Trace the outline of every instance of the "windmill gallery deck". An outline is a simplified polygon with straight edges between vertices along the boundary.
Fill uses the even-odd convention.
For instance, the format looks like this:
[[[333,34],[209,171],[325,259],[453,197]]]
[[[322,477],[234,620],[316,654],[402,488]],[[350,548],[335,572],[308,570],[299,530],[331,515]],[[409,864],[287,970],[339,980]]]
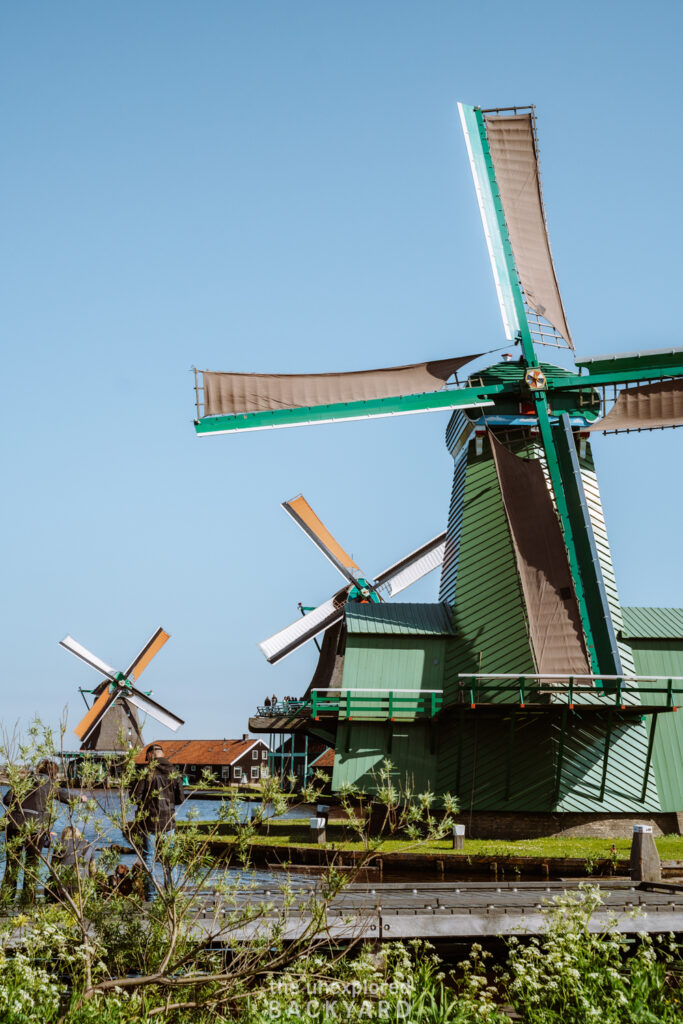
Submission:
[[[447,528],[373,580],[360,571],[301,496],[284,507],[344,577],[343,588],[329,600],[260,645],[273,663],[322,633],[320,661],[303,701],[260,710],[250,724],[257,731],[304,733],[335,745],[333,790],[349,782],[371,791],[378,766],[387,758],[420,789],[456,794],[464,811],[529,820],[529,815],[649,816],[683,811],[683,721],[674,713],[683,688],[683,646],[679,630],[671,675],[645,675],[623,623],[590,443],[592,433],[683,425],[683,348],[577,359],[550,252],[538,167],[535,110],[520,107],[489,110],[460,105],[460,115],[507,341],[518,351],[463,381],[457,375],[476,355],[356,373],[285,375],[203,372],[196,381],[198,436],[450,409],[445,441],[455,463]],[[412,604],[386,600],[437,567],[442,571],[438,604]],[[574,364],[569,370],[538,357],[542,346],[564,351]]]

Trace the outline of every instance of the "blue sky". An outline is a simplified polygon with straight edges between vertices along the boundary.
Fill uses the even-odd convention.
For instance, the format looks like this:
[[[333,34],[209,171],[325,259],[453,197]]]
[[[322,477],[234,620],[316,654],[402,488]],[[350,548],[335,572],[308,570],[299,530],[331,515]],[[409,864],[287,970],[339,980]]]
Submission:
[[[78,688],[99,681],[56,643],[67,632],[121,668],[160,623],[173,635],[143,678],[158,698],[186,719],[185,737],[238,736],[265,693],[303,692],[315,664],[313,646],[270,668],[255,644],[296,617],[296,602],[319,603],[338,586],[336,575],[278,505],[301,491],[370,575],[444,527],[453,465],[442,443],[447,413],[201,439],[193,432],[193,365],[221,370],[304,372],[370,368],[495,348],[504,340],[456,107],[458,100],[485,106],[536,103],[549,228],[568,317],[580,355],[682,344],[680,313],[682,9],[675,3],[589,3],[217,2],[7,4],[0,14],[2,291],[4,481],[3,724],[38,713],[54,724],[68,703],[70,727],[80,715]],[[597,438],[594,446],[622,602],[682,606],[680,432]],[[404,596],[435,600],[436,577]]]

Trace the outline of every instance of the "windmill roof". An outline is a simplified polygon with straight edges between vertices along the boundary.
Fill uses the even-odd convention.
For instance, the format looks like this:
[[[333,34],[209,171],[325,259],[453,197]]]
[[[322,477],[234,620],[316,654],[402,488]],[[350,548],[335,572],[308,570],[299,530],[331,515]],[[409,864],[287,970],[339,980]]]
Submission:
[[[622,607],[623,623],[622,636],[627,639],[683,639],[683,608],[659,608],[637,607]]]
[[[156,743],[160,744],[163,748],[165,757],[173,764],[222,765],[230,765],[246,753],[257,744],[265,745],[263,740],[253,739],[178,740],[170,740],[154,741],[144,747],[136,757],[136,763],[144,763],[147,749]]]
[[[345,609],[345,619],[348,632],[352,634],[424,635],[450,635],[454,633],[451,607],[444,603],[393,603],[346,604]]]
[[[310,768],[333,768],[334,764],[335,750],[332,746],[322,753],[310,763]]]

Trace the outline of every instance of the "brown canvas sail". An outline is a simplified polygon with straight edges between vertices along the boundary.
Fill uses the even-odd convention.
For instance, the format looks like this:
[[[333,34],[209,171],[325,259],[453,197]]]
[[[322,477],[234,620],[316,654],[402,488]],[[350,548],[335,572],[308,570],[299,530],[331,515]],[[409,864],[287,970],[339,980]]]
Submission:
[[[538,673],[580,675],[590,673],[578,607],[574,593],[568,560],[560,527],[540,461],[521,458],[510,452],[489,431],[489,436],[520,577],[526,607],[530,637]]]
[[[204,416],[227,415],[364,401],[436,391],[442,389],[448,378],[477,355],[466,356],[374,370],[338,373],[289,375],[273,374],[251,374],[203,371],[204,405]]]

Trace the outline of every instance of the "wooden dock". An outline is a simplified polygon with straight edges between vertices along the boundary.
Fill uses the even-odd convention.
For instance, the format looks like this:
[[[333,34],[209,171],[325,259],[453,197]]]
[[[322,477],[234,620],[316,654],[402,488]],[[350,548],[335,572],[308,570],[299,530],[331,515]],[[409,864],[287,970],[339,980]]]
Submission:
[[[556,895],[577,890],[577,884],[562,882],[532,883],[404,883],[351,884],[332,902],[327,914],[327,933],[335,943],[360,939],[375,941],[398,939],[458,940],[541,934],[547,929],[547,916],[541,911]],[[612,921],[619,932],[625,934],[683,932],[683,886],[669,883],[634,883],[624,879],[599,881],[605,904],[590,920],[590,931],[600,932],[609,928]],[[249,890],[249,904],[264,906],[262,916],[223,935],[221,941],[226,944],[248,941],[266,934],[277,922],[281,897],[277,888]],[[297,905],[288,914],[283,937],[292,940],[302,935],[312,921],[305,908],[307,899],[313,896],[315,886],[297,886]],[[209,897],[198,927],[210,935],[219,927],[223,909]]]
[[[576,881],[487,883],[481,882],[387,883],[349,884],[328,907],[325,934],[336,945],[363,940],[375,943],[392,940],[424,939],[436,942],[468,941],[543,934],[549,921],[543,907],[552,903],[554,896],[579,890]],[[291,881],[296,897],[282,924],[283,893],[275,883],[269,888],[250,888],[239,894],[235,906],[207,891],[201,897],[203,906],[194,924],[195,934],[222,948],[269,937],[277,927],[282,940],[291,941],[302,937],[313,921],[307,906],[318,890],[315,882]],[[674,883],[633,883],[625,879],[602,880],[599,885],[605,904],[590,918],[589,931],[601,932],[613,927],[623,935],[676,933],[683,934],[683,885]],[[23,922],[5,936],[5,946],[20,947],[31,922]],[[249,905],[255,919],[234,925],[229,922],[236,909]]]

